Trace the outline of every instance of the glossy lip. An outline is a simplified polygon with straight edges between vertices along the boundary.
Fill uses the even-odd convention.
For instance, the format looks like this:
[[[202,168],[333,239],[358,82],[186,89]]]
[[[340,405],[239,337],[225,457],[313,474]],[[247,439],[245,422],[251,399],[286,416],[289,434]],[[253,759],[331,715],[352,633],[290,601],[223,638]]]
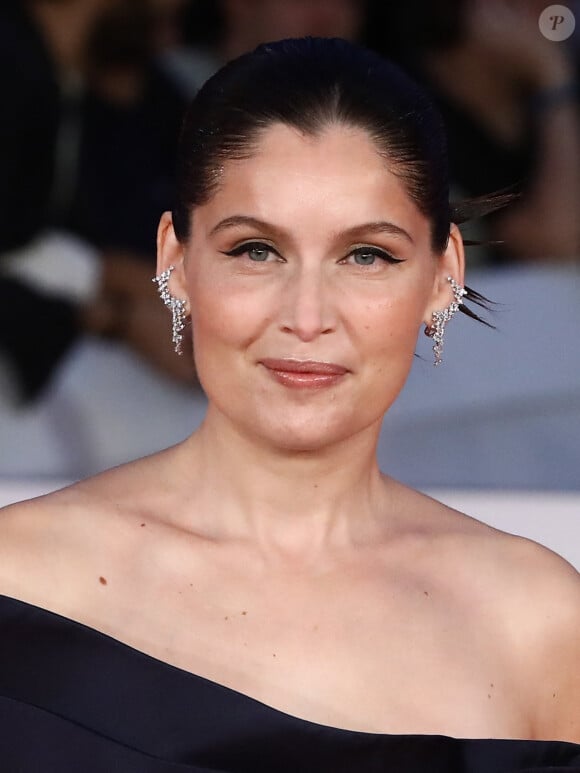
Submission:
[[[273,370],[291,373],[297,373],[327,375],[341,375],[347,372],[347,369],[335,363],[322,362],[310,360],[282,359],[276,359],[269,358],[259,361],[266,367]]]

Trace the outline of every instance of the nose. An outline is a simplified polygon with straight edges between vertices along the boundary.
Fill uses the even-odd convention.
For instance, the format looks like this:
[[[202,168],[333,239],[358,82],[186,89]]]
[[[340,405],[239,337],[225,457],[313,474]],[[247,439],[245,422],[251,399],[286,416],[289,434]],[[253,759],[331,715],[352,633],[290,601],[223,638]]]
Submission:
[[[282,288],[282,295],[279,315],[281,330],[286,333],[291,332],[304,341],[310,341],[322,334],[330,333],[336,326],[336,310],[331,297],[332,290],[319,265],[305,266],[304,264],[292,274]]]

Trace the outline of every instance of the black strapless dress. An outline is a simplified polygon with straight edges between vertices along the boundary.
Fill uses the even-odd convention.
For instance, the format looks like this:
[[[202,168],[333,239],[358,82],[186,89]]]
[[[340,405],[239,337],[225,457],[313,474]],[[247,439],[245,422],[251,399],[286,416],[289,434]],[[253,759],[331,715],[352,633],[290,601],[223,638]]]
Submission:
[[[90,627],[22,601],[0,595],[0,773],[295,773],[506,773],[580,771],[580,745],[566,742],[486,739],[460,739],[437,735],[396,735],[359,732],[325,726],[289,715],[241,693],[158,660]]]

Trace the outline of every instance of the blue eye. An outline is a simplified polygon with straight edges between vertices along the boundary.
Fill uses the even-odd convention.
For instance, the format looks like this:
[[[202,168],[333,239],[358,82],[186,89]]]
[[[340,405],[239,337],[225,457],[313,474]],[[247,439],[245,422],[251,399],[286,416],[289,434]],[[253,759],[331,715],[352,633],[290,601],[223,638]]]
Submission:
[[[272,253],[278,254],[271,246],[258,242],[248,242],[224,253],[229,256],[236,257],[247,253],[252,262],[265,262],[269,254]]]
[[[248,242],[238,246],[231,250],[222,253],[232,257],[237,257],[246,254],[251,262],[265,262],[270,254],[274,254],[280,257],[279,253],[271,246],[261,242]],[[376,265],[374,259],[377,257],[388,263],[394,264],[404,262],[403,260],[397,259],[385,251],[378,247],[360,247],[353,250],[346,258],[353,256],[369,261],[355,264],[363,267]]]
[[[397,259],[385,251],[375,247],[360,247],[352,251],[349,256],[361,257],[365,259],[373,259],[371,262],[358,263],[355,265],[366,266],[374,265],[374,257],[377,257],[386,262],[394,264],[404,262],[403,260]]]

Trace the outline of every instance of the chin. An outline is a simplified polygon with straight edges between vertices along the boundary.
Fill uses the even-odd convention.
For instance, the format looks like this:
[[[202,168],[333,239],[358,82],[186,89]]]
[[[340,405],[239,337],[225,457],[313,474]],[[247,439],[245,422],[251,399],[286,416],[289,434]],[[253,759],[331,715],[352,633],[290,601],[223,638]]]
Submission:
[[[318,422],[314,419],[297,422],[290,419],[286,423],[275,426],[256,423],[252,424],[252,431],[254,435],[261,436],[263,440],[276,449],[293,452],[304,452],[317,451],[334,444],[342,442],[358,430],[353,427],[351,431],[347,431],[344,420],[333,422]]]

